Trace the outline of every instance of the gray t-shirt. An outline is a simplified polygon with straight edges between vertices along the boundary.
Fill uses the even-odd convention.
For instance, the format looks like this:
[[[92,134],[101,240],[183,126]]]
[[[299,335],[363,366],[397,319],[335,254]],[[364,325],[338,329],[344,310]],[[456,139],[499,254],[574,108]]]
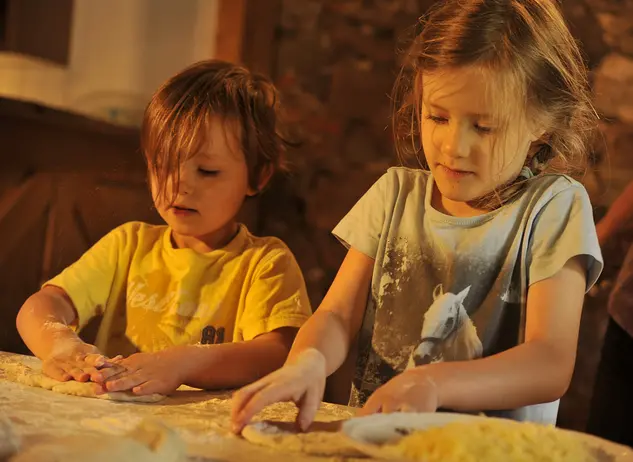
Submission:
[[[495,211],[474,217],[462,218],[445,215],[431,207],[433,179],[429,172],[404,168],[391,168],[367,192],[332,232],[345,244],[375,259],[370,295],[359,337],[359,352],[349,405],[361,407],[373,391],[406,368],[441,361],[466,360],[489,356],[524,342],[527,290],[530,285],[554,275],[574,256],[587,255],[587,291],[595,283],[603,267],[588,194],[580,183],[561,175],[543,175],[532,178],[519,198]],[[558,407],[558,401],[512,410],[492,412],[486,414],[545,423],[555,423]]]

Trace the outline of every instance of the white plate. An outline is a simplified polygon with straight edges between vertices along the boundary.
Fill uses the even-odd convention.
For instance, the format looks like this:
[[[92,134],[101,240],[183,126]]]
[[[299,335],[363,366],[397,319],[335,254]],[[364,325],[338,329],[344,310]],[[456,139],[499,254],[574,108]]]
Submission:
[[[487,417],[453,413],[393,413],[389,414],[376,414],[364,417],[353,418],[343,423],[341,431],[354,442],[357,449],[372,457],[395,460],[392,454],[385,450],[382,445],[395,442],[410,432],[444,425],[452,422],[491,419]],[[591,446],[606,454],[605,460],[612,462],[633,462],[633,449],[589,435],[560,429],[559,431],[570,432],[583,439]]]

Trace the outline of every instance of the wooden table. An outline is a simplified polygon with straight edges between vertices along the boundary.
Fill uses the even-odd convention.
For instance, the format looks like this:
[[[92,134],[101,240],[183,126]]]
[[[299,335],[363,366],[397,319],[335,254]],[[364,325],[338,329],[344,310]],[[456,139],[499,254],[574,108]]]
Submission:
[[[159,404],[143,404],[125,403],[64,395],[7,381],[3,377],[3,365],[20,362],[27,364],[38,364],[38,360],[32,357],[0,352],[0,413],[8,415],[23,442],[21,446],[26,447],[37,442],[75,434],[124,434],[134,428],[142,418],[153,416],[177,430],[188,446],[189,460],[225,462],[240,461],[274,462],[285,461],[323,461],[324,458],[295,453],[287,453],[251,444],[230,432],[230,416],[231,406],[229,393],[209,392],[183,387]],[[267,407],[256,419],[292,421],[296,414],[296,408],[291,403],[280,403]],[[317,421],[324,422],[348,418],[353,415],[352,408],[323,403],[317,415]]]

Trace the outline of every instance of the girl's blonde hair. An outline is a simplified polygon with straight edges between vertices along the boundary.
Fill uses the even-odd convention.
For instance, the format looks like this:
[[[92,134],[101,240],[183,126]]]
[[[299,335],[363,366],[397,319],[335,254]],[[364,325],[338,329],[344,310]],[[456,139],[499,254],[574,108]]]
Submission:
[[[423,168],[428,168],[423,155],[420,134],[421,130],[422,73],[466,66],[477,66],[496,75],[494,92],[502,98],[506,107],[518,101],[524,103],[527,117],[546,129],[546,134],[540,143],[534,156],[529,156],[528,165],[534,173],[555,172],[576,175],[586,170],[588,148],[597,125],[597,116],[592,106],[587,71],[580,49],[570,33],[556,0],[440,0],[420,21],[421,33],[415,37],[408,51],[393,93],[394,114],[393,123],[397,154],[403,163],[415,158]],[[517,179],[475,202],[482,208],[496,208],[514,197],[524,186],[525,180]]]

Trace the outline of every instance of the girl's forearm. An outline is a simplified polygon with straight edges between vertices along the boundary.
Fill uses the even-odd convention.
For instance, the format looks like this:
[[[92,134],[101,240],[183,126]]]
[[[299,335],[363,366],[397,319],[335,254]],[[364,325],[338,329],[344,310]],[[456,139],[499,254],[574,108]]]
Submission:
[[[319,308],[300,330],[291,350],[287,363],[294,361],[303,352],[312,348],[324,356],[326,367],[326,375],[330,375],[342,365],[348,354],[352,340],[356,337],[361,325],[366,307],[375,260],[356,250],[351,248],[342,264],[338,274]]]
[[[328,310],[317,310],[300,330],[288,356],[287,363],[292,363],[300,354],[309,349],[314,349],[318,351],[323,355],[326,365],[326,373],[328,376],[338,369],[342,364],[347,356],[350,345],[350,334],[342,321],[335,312]]]
[[[440,406],[457,411],[506,410],[534,404],[554,401],[562,396],[568,388],[573,371],[573,362],[553,346],[542,342],[530,342],[518,346],[499,354],[482,359],[469,361],[438,363],[413,369],[412,373],[433,380],[438,390]]]

